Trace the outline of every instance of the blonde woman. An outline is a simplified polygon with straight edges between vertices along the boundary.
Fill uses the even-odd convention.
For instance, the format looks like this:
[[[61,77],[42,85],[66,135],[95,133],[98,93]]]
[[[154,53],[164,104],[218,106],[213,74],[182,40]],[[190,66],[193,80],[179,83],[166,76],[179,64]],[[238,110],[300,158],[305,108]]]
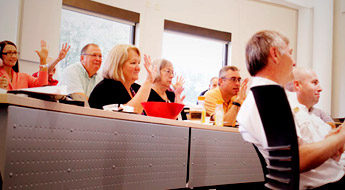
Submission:
[[[125,104],[134,107],[134,112],[140,114],[143,110],[141,103],[147,101],[154,79],[153,76],[154,74],[151,67],[151,61],[149,56],[144,55],[144,65],[147,72],[147,77],[145,81],[141,86],[135,82],[139,78],[141,54],[137,47],[130,45],[122,44],[120,45],[116,45],[109,53],[103,68],[103,79],[93,90],[90,96],[89,101],[89,107],[101,109],[104,105],[113,104]]]

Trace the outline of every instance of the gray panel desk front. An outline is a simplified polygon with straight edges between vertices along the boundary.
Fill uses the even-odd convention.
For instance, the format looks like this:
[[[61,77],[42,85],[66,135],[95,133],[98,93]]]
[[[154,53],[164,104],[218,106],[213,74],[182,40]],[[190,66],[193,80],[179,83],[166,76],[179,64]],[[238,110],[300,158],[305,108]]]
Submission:
[[[261,166],[252,146],[243,142],[239,133],[230,129],[219,129],[199,124],[143,116],[131,114],[115,113],[99,110],[55,103],[10,95],[0,95],[0,167],[2,176],[4,180],[3,189],[170,189],[186,187],[187,180],[189,187],[207,186],[222,184],[263,181]]]

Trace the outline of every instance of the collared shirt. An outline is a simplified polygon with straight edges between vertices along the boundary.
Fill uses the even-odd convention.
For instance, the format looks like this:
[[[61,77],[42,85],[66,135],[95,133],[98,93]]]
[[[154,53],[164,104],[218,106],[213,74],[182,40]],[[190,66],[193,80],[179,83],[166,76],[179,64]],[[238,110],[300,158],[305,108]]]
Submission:
[[[26,73],[14,72],[12,68],[11,70],[12,78],[12,82],[10,79],[8,75],[3,66],[0,66],[0,76],[5,76],[5,77],[8,81],[8,85],[7,90],[12,90],[25,88],[38,87],[43,86],[48,84],[48,75],[47,71],[39,71],[40,75],[37,79],[37,77],[34,77]]]
[[[64,71],[63,76],[58,85],[66,85],[67,87],[67,92],[68,94],[77,93],[83,93],[87,95],[89,97],[93,89],[102,79],[102,77],[98,74],[97,73],[91,77],[89,77],[88,73],[81,63],[77,63],[67,67]]]
[[[295,122],[299,145],[311,143],[320,141],[324,139],[326,134],[328,134],[330,127],[320,119],[313,115],[310,115],[306,107],[298,103],[296,93],[286,92],[294,118]],[[237,120],[239,124],[239,130],[245,140],[256,145],[264,157],[268,157],[266,136],[263,128],[261,120],[252,92],[250,91],[247,97],[242,105],[237,117]],[[300,189],[305,189],[318,187],[328,183],[335,182],[342,178],[344,176],[344,172],[340,164],[334,160],[330,158],[318,167],[306,172],[300,173]],[[255,77],[254,76],[252,86],[273,85],[277,85],[279,84],[265,78]]]
[[[206,111],[208,115],[213,115],[215,111],[216,105],[217,100],[221,100],[223,103],[223,108],[225,114],[231,107],[232,105],[232,103],[236,97],[237,96],[233,96],[230,101],[231,102],[226,102],[224,101],[220,90],[218,86],[217,88],[212,89],[207,91],[205,95],[205,104],[204,104]]]
[[[334,122],[334,121],[330,116],[329,114],[328,114],[324,111],[318,108],[313,107],[308,111],[314,115],[318,116],[319,117],[325,122],[327,123],[328,122]]]

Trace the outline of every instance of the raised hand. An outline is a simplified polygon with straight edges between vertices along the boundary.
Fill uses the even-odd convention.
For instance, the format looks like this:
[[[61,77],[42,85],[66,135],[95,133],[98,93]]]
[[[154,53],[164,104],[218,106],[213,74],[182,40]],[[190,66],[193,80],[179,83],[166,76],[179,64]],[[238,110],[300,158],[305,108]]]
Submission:
[[[183,87],[184,83],[185,83],[184,78],[181,76],[177,76],[175,84],[172,84],[172,85],[174,89],[175,90],[180,87]]]
[[[65,58],[70,48],[70,44],[69,46],[67,42],[64,44],[63,44],[61,49],[57,58],[58,61],[60,61]]]
[[[247,84],[248,84],[249,79],[247,78],[245,78],[243,82],[242,82],[238,93],[236,98],[236,102],[242,103],[246,97]]]
[[[0,76],[0,88],[7,90],[8,86],[8,81],[5,76]]]
[[[184,89],[183,87],[177,87],[179,88],[175,89],[175,103],[183,103],[183,99],[184,100],[186,96],[185,95],[181,97],[181,95]]]
[[[41,41],[41,50],[39,51],[37,50],[35,51],[40,58],[41,62],[41,65],[42,65],[46,64],[46,60],[48,56],[48,51],[46,43],[46,41],[42,40]],[[42,62],[43,60],[44,62],[43,64]]]
[[[148,74],[147,75],[147,80],[148,80],[153,83],[154,79],[155,79],[155,75],[157,71],[156,72],[157,68],[156,67],[152,67],[151,59],[150,56],[149,56],[145,54],[144,55],[144,65],[146,70]]]

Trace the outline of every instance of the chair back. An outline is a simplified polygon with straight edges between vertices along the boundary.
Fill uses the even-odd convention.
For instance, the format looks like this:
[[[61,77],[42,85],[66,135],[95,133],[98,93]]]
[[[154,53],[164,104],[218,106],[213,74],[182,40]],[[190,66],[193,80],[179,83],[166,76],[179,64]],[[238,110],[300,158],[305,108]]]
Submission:
[[[268,158],[264,158],[270,162],[265,166],[261,163],[263,167],[267,167],[268,171],[265,175],[266,182],[265,186],[270,189],[299,189],[299,160],[298,143],[293,115],[285,92],[281,86],[275,85],[268,85],[266,86],[257,86],[251,88],[265,132],[268,145],[267,150],[269,154]]]

